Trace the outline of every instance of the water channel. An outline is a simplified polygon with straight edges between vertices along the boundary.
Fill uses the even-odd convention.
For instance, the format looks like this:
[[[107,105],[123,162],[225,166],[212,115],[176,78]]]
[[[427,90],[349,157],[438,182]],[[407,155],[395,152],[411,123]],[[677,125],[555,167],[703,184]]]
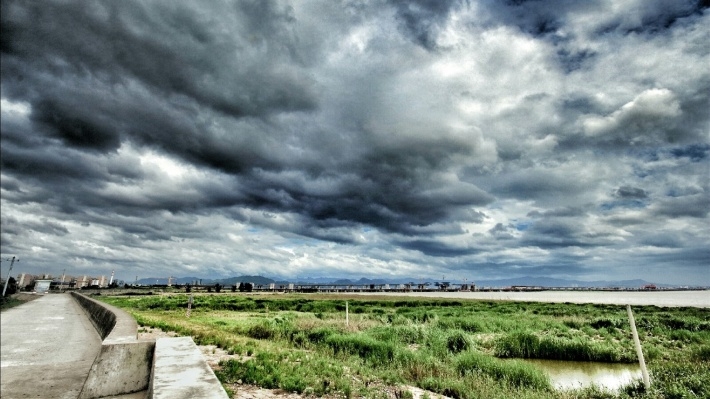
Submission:
[[[565,390],[585,387],[595,385],[601,389],[609,391],[616,391],[625,386],[637,381],[641,381],[642,377],[640,368],[638,364],[591,362],[567,361],[527,359],[525,361],[539,368],[549,375],[552,385],[557,389]]]

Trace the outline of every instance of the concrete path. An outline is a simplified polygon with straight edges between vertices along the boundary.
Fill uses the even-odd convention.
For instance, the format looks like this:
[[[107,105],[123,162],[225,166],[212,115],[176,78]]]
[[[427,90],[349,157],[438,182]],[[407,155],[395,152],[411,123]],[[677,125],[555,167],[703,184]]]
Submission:
[[[94,360],[101,348],[101,339],[82,309],[69,294],[48,294],[40,298],[2,312],[0,316],[0,395],[3,399],[26,398],[39,398],[76,399],[79,394]]]

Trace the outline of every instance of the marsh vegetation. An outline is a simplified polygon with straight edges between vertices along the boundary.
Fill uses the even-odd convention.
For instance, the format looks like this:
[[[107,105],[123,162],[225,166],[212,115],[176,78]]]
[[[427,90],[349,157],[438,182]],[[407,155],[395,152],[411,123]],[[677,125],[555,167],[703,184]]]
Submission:
[[[710,397],[710,310],[697,308],[633,307],[652,379],[652,388],[646,392],[641,383],[631,383],[615,393],[592,387],[573,390],[556,391],[542,369],[521,359],[548,359],[597,362],[635,363],[636,359],[625,307],[612,305],[589,305],[424,299],[362,296],[209,294],[195,296],[190,318],[186,317],[187,294],[134,297],[101,297],[105,301],[125,309],[143,325],[192,336],[198,344],[214,344],[242,358],[221,363],[216,375],[226,384],[238,381],[293,392],[346,397],[380,397],[384,386],[410,385],[455,398],[604,398],[608,397],[683,398]],[[349,306],[349,323],[345,319],[346,300]]]

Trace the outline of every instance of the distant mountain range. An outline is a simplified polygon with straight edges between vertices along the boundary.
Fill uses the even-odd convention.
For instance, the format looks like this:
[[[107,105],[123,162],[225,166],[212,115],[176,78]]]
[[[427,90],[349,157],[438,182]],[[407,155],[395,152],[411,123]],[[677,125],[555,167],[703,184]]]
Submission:
[[[441,280],[426,280],[411,278],[370,279],[362,278],[355,280],[323,277],[307,278],[300,278],[296,281],[281,279],[277,280],[262,276],[253,276],[244,275],[222,279],[202,279],[195,277],[172,278],[172,284],[196,284],[210,285],[219,283],[224,286],[229,286],[239,282],[248,282],[259,285],[296,283],[297,284],[326,284],[349,285],[390,284],[403,284],[412,283],[416,284],[441,282]],[[522,286],[553,287],[591,287],[598,288],[605,287],[638,288],[652,283],[641,279],[614,281],[594,281],[570,280],[544,277],[527,277],[503,279],[466,281],[469,284],[473,283],[480,287],[499,287]],[[136,281],[138,284],[147,285],[168,285],[168,278],[144,278]],[[655,283],[659,287],[673,287],[673,285]],[[461,280],[448,280],[453,284],[462,284]]]

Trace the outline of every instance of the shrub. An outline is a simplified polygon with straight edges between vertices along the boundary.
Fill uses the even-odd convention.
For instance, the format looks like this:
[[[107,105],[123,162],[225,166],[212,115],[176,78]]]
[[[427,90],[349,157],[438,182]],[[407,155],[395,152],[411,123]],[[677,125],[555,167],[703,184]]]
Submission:
[[[335,354],[356,355],[366,360],[376,362],[388,362],[393,360],[395,353],[395,348],[393,344],[386,342],[381,342],[366,336],[360,335],[346,335],[334,334],[325,339],[325,344],[332,348]]]
[[[396,325],[398,326],[386,327],[382,327],[374,328],[367,333],[377,340],[392,342],[396,342],[404,344],[412,344],[421,343],[424,339],[425,334],[423,329],[419,326],[408,326]]]
[[[607,328],[619,328],[623,327],[626,323],[620,319],[604,318],[600,318],[590,323],[590,326],[596,329]]]
[[[500,357],[517,358],[531,358],[561,360],[596,361],[617,362],[634,362],[635,358],[630,349],[614,348],[608,344],[593,342],[579,338],[573,339],[565,339],[550,337],[540,337],[530,332],[516,332],[497,339],[495,346],[496,355]]]
[[[466,334],[460,331],[457,331],[447,337],[447,347],[449,351],[455,354],[466,350],[470,348],[470,343],[469,339]]]
[[[309,341],[308,337],[306,333],[302,331],[297,331],[299,332],[294,332],[290,335],[289,340],[297,347],[301,348],[305,347],[308,343]]]
[[[498,359],[479,353],[471,352],[463,355],[458,358],[456,364],[456,368],[461,376],[465,376],[472,373],[481,373],[506,382],[511,385],[518,387],[528,387],[538,389],[550,389],[551,385],[547,377],[544,373],[533,366],[519,361],[506,361]]]
[[[706,344],[701,346],[694,351],[694,356],[697,360],[702,361],[710,362],[710,345]]]
[[[279,382],[281,375],[278,369],[278,364],[272,356],[265,353],[259,353],[256,358],[242,363],[233,359],[225,362],[221,362],[222,369],[218,371],[218,376],[222,381],[233,382],[240,380],[244,383],[251,384],[255,384],[265,388],[279,388]]]
[[[420,386],[424,389],[455,399],[462,399],[473,398],[474,393],[467,389],[462,381],[458,380],[431,378],[427,378],[421,382]]]
[[[260,323],[262,324],[257,324],[250,327],[247,332],[247,335],[252,338],[259,339],[271,339],[275,337],[276,333],[275,329],[268,323]]]
[[[566,326],[570,328],[577,329],[582,329],[584,326],[584,322],[578,319],[567,319],[562,323]]]
[[[325,341],[329,337],[335,333],[335,331],[331,329],[327,328],[317,328],[306,333],[307,338],[311,343],[315,344],[319,344]]]

